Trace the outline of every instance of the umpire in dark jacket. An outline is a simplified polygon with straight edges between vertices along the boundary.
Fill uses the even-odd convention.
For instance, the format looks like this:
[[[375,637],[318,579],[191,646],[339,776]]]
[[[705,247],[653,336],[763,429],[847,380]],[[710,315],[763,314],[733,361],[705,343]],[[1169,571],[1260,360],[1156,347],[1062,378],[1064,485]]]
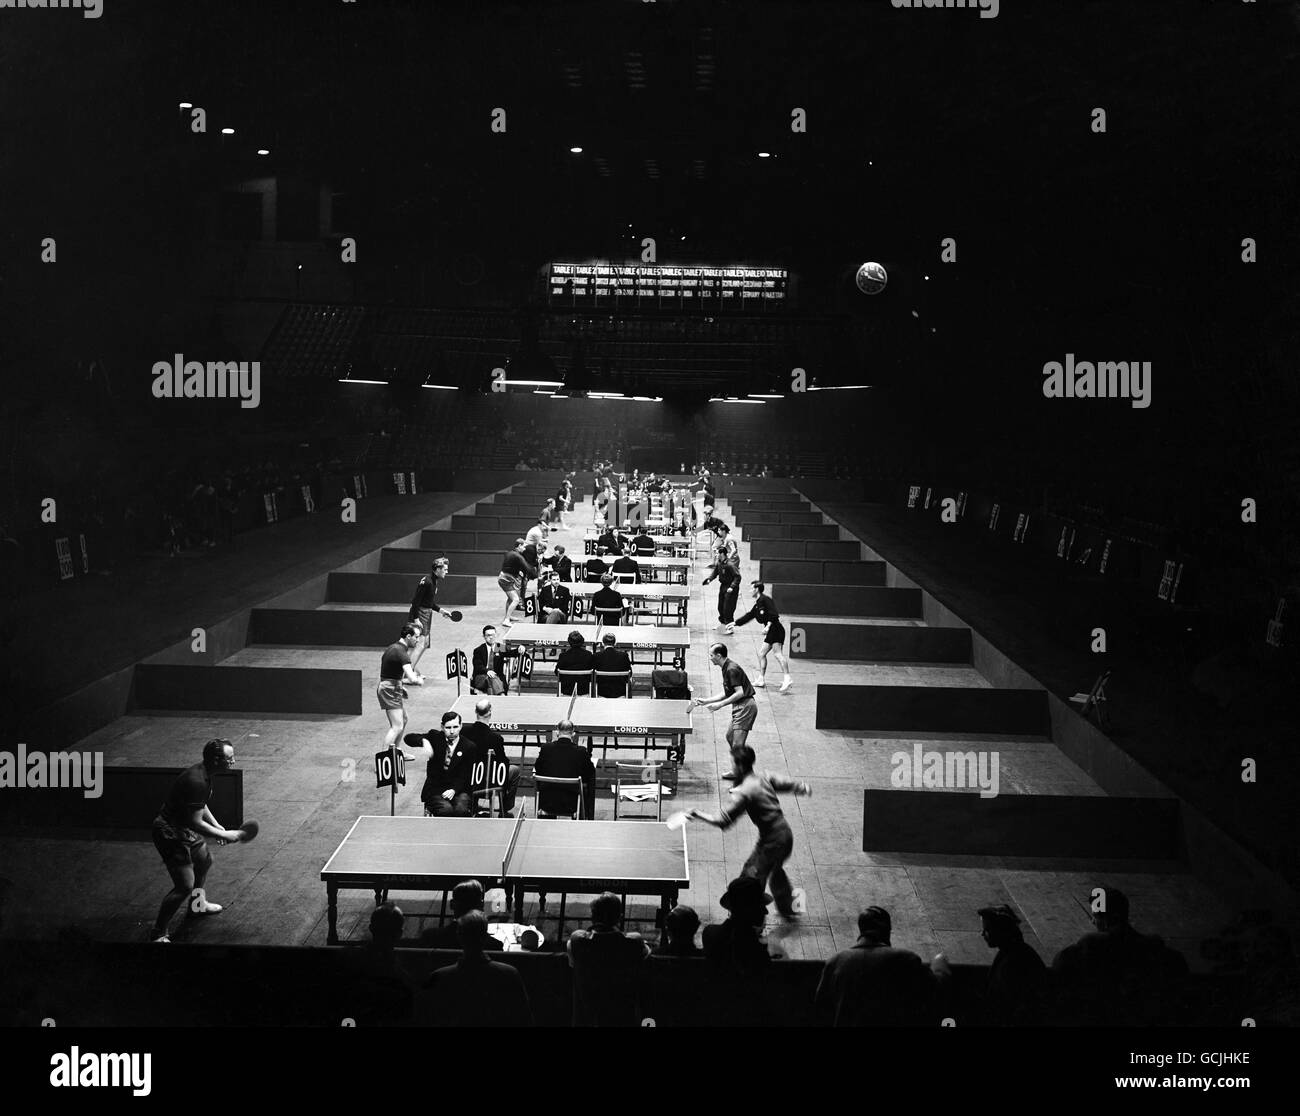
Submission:
[[[431,730],[425,734],[407,734],[404,738],[404,745],[427,758],[426,777],[421,794],[426,816],[468,816],[470,812],[470,784],[473,744],[461,738],[462,721],[459,714],[449,711],[443,714],[441,730]]]
[[[576,743],[574,725],[569,719],[557,723],[555,739],[541,747],[534,768],[534,774],[557,778],[581,778],[583,783],[584,817],[593,818],[595,805],[595,771],[589,751]],[[537,807],[539,814],[568,815],[575,813],[576,802],[574,793],[568,788],[543,786],[538,788]]]
[[[597,672],[608,673],[618,673],[630,671],[632,666],[629,653],[617,647],[617,634],[607,631],[602,638],[602,647],[594,654],[594,667]],[[627,684],[621,680],[596,678],[596,692],[598,697],[607,698],[625,697],[628,692]]]

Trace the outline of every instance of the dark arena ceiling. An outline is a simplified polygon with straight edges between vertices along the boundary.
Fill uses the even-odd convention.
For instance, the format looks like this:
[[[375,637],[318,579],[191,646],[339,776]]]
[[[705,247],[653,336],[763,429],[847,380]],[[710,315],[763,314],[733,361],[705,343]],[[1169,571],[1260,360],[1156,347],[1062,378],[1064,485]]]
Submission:
[[[129,349],[163,327],[202,320],[193,289],[204,196],[257,175],[326,183],[360,252],[365,302],[446,306],[442,277],[460,305],[536,306],[550,260],[638,261],[644,237],[654,238],[660,262],[769,265],[790,270],[795,339],[781,335],[773,371],[809,358],[805,339],[820,335],[822,358],[874,383],[964,380],[960,391],[989,392],[1019,353],[1086,342],[1140,343],[1185,367],[1242,348],[1240,338],[1291,339],[1297,314],[1294,129],[1300,5],[1107,2],[1002,5],[996,19],[971,11],[897,10],[882,2],[754,3],[724,2],[230,4],[176,7],[108,1],[99,20],[68,11],[8,20],[1,67],[6,295],[11,359],[33,361],[57,344],[67,357]],[[630,359],[624,371],[647,390],[707,379],[706,361]],[[47,229],[62,235],[78,266],[42,276],[23,239]],[[887,264],[891,286],[879,300],[855,292],[852,270],[866,258]],[[186,100],[208,111],[208,134],[195,137],[176,106]],[[1241,237],[1257,237],[1261,263],[1239,272]],[[590,323],[570,322],[563,361]],[[938,262],[945,237],[959,246],[956,266]],[[1095,107],[1108,115],[1104,136],[1090,129]],[[490,128],[496,108],[506,111],[505,133]],[[806,131],[791,131],[796,109],[806,114]]]

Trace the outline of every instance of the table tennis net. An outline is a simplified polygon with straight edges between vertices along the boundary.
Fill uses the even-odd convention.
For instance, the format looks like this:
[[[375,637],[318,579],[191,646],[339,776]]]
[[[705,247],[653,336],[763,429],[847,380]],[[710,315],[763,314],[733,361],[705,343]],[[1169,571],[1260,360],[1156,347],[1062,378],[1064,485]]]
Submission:
[[[504,880],[507,874],[508,865],[518,840],[524,821],[524,809],[521,803],[510,839],[502,861],[501,876]]]

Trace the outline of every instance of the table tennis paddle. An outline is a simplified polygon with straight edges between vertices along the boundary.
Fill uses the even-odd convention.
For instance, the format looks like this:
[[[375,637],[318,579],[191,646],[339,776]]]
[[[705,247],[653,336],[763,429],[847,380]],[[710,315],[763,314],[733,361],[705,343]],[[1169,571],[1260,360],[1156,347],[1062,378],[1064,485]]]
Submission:
[[[459,610],[452,610],[450,613],[450,619],[454,622],[460,623],[463,618],[463,613]]]
[[[254,820],[250,820],[243,823],[239,828],[243,832],[242,843],[248,843],[255,839],[259,832],[260,828],[259,823]]]
[[[672,814],[665,820],[665,824],[669,830],[674,831],[678,830],[684,827],[690,818],[689,812],[679,811]]]

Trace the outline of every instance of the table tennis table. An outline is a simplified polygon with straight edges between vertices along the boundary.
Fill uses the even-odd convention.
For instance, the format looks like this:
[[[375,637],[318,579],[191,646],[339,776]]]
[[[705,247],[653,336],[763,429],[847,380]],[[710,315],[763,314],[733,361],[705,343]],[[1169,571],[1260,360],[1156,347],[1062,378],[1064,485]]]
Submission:
[[[641,556],[629,551],[626,556],[632,558],[638,565],[643,583],[650,581],[660,581],[672,584],[687,584],[694,561],[689,555],[673,556]],[[585,560],[576,567],[574,572],[578,584],[591,584],[599,587],[600,582],[584,582],[585,572]],[[619,555],[605,555],[601,558],[609,568],[608,572],[614,573],[613,563],[618,560]],[[684,545],[689,545],[688,540],[682,540]]]
[[[608,739],[613,736],[615,750],[620,749],[619,738],[633,737],[644,756],[648,754],[657,738],[668,738],[668,751],[679,764],[685,761],[686,738],[692,733],[691,702],[686,700],[639,698],[601,698],[593,696],[545,696],[528,694],[503,696],[493,701],[493,718],[488,725],[505,738],[521,743],[520,760],[524,762],[526,749],[535,737],[537,746],[553,738],[556,724],[563,719],[572,720],[577,734],[603,737],[602,760],[609,749]],[[467,723],[474,720],[477,695],[461,695],[450,708]]]
[[[613,586],[623,597],[630,608],[633,621],[640,616],[648,616],[657,625],[675,621],[679,627],[688,624],[688,612],[692,591],[688,585],[682,584],[655,585],[651,584],[620,583]],[[592,598],[605,587],[598,583],[579,583],[568,586],[575,601],[582,600],[584,612],[592,612]],[[527,615],[528,602],[524,601]]]
[[[360,816],[320,872],[327,888],[328,944],[337,945],[338,892],[343,889],[374,891],[377,905],[389,889],[441,891],[445,894],[463,880],[478,879],[487,888],[498,886],[514,890],[514,921],[523,922],[524,892],[561,894],[560,933],[562,937],[567,895],[609,892],[625,895],[661,897],[658,924],[675,904],[680,891],[690,886],[685,826],[675,831],[655,821],[582,821],[524,818],[521,806],[519,816],[495,819]]]
[[[673,665],[684,670],[685,656],[691,637],[688,627],[653,625],[601,626],[580,623],[556,625],[521,622],[500,631],[506,649],[517,645],[531,649],[551,647],[563,648],[567,645],[569,633],[576,630],[584,636],[588,647],[596,647],[606,632],[615,633],[617,647],[628,652],[634,664]],[[649,658],[637,653],[646,651],[653,652]]]
[[[649,535],[656,548],[656,554],[664,553],[671,554],[678,550],[687,551],[694,549],[694,535]],[[587,556],[595,555],[597,542],[603,531],[589,529],[584,537],[584,551]],[[632,557],[639,557],[633,553]]]

